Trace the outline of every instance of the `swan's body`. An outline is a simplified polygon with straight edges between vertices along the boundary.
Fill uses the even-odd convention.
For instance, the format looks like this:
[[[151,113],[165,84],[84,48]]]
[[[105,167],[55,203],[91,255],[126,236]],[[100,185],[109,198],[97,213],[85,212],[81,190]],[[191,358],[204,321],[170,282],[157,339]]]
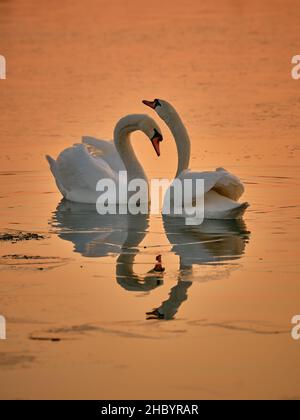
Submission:
[[[114,131],[114,141],[112,142],[87,138],[83,139],[86,144],[76,144],[71,147],[64,150],[56,160],[46,155],[47,159],[59,190],[66,199],[70,201],[82,203],[96,203],[99,194],[96,190],[96,186],[99,180],[104,179],[113,180],[118,190],[119,174],[120,171],[127,171],[128,180],[136,178],[144,180],[148,182],[146,175],[141,165],[138,161],[130,141],[130,134],[135,131],[140,130],[144,132],[151,140],[159,156],[159,143],[162,139],[159,128],[153,119],[145,115],[128,115],[120,120],[117,124]],[[119,194],[116,194],[116,204],[126,204],[118,200]],[[145,201],[150,200],[146,196]]]
[[[153,108],[169,127],[175,140],[178,154],[178,165],[175,177],[183,181],[186,179],[198,180],[196,179],[204,179],[204,217],[207,219],[234,219],[241,218],[249,204],[237,202],[244,191],[244,187],[240,179],[223,168],[219,168],[214,171],[208,171],[204,172],[192,171],[189,168],[190,154],[190,140],[186,129],[179,115],[172,105],[165,101],[158,99],[152,101],[143,101],[144,104]]]

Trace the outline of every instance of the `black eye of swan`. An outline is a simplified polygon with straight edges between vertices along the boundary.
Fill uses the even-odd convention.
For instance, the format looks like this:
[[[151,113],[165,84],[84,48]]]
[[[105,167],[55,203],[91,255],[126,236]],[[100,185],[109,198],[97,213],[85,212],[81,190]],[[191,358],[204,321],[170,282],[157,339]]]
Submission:
[[[154,100],[155,105],[155,109],[157,106],[161,106],[161,104],[159,100],[157,99]]]

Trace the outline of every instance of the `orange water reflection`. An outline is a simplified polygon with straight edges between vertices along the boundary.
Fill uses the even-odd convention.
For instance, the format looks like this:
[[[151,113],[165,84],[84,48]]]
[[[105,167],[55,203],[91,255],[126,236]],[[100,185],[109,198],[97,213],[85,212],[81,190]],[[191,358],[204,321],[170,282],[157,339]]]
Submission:
[[[299,7],[296,1],[183,1],[99,0],[51,2],[0,1],[0,53],[7,58],[7,80],[0,80],[0,228],[45,232],[50,237],[41,243],[0,244],[1,257],[6,254],[26,254],[61,258],[59,266],[41,271],[28,264],[24,267],[1,265],[1,311],[8,319],[8,340],[0,343],[1,398],[235,398],[299,398],[299,343],[292,340],[290,334],[292,316],[299,312],[299,129],[300,113],[298,93],[300,81],[291,80],[291,57],[299,52]],[[220,246],[192,244],[188,252],[190,271],[180,267],[185,232],[172,232],[159,216],[148,218],[129,249],[140,252],[120,253],[129,234],[123,226],[108,239],[90,225],[79,238],[70,218],[56,212],[60,198],[44,158],[46,153],[56,156],[63,148],[80,140],[82,134],[111,139],[114,125],[121,116],[133,112],[153,113],[141,103],[142,98],[165,98],[176,106],[192,138],[192,167],[201,170],[224,166],[242,178],[246,186],[245,200],[251,203],[242,232],[223,232]],[[134,145],[150,177],[173,177],[177,165],[175,144],[166,126],[157,119],[164,133],[161,158],[156,158],[141,135],[135,135]],[[162,253],[166,272],[157,284],[154,276],[147,277],[158,252]],[[147,320],[145,313],[162,306],[167,305],[173,321]],[[60,337],[57,343],[29,339],[40,337]],[[199,265],[193,259],[194,246],[198,255],[206,255]]]

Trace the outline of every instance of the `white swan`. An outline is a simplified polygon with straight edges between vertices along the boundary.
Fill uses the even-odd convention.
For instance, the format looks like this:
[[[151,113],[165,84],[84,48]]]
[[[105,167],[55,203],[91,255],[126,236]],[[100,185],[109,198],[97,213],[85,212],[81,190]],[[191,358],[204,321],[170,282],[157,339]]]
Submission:
[[[244,187],[239,178],[220,167],[214,171],[197,172],[189,170],[190,152],[190,140],[186,129],[180,117],[174,107],[166,101],[159,99],[152,101],[143,100],[143,103],[155,110],[159,117],[165,121],[172,133],[176,143],[178,155],[178,165],[176,177],[182,180],[187,179],[204,179],[204,188],[205,192],[204,201],[204,215],[206,219],[234,219],[241,218],[249,204],[245,202],[240,204],[238,200],[244,192]]]
[[[74,202],[85,203],[96,203],[99,194],[96,190],[96,185],[100,179],[113,179],[118,187],[118,175],[119,171],[127,170],[128,180],[135,178],[143,179],[148,182],[146,175],[141,165],[138,161],[130,141],[130,134],[135,131],[139,130],[145,133],[151,140],[157,155],[160,155],[159,143],[163,140],[160,129],[154,120],[147,115],[133,114],[121,119],[117,124],[114,131],[114,138],[113,142],[99,140],[88,138],[84,138],[85,144],[76,144],[71,147],[64,150],[56,160],[46,155],[47,159],[59,190],[66,199]],[[117,199],[116,204],[123,204]]]

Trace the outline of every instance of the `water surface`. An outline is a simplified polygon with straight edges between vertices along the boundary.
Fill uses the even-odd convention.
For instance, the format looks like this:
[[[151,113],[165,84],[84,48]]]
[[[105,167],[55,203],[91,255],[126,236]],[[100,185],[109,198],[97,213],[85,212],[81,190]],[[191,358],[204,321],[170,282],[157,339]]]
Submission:
[[[299,146],[299,103],[298,84],[290,78],[290,58],[297,53],[299,12],[296,2],[255,1],[250,4],[240,1],[205,2],[155,1],[124,1],[50,2],[0,1],[0,53],[6,56],[8,64],[7,80],[0,82],[0,232],[38,232],[46,239],[15,242],[0,242],[0,311],[7,319],[7,341],[0,341],[0,398],[300,398],[299,342],[293,341],[290,334],[292,317],[300,312],[299,249],[300,197]],[[44,159],[46,153],[56,156],[63,148],[80,140],[82,135],[110,138],[117,119],[130,112],[152,113],[140,101],[156,97],[166,98],[176,106],[188,128],[192,139],[192,168],[207,170],[222,166],[235,173],[246,183],[244,199],[252,204],[242,221],[207,221],[199,227],[187,227],[181,222],[155,216],[98,216],[91,207],[62,201]],[[140,135],[134,135],[134,145],[150,177],[173,177],[177,164],[174,144],[166,126],[158,120],[165,136],[160,159],[156,158],[148,142]],[[151,272],[158,254],[163,254],[164,275]],[[156,319],[153,310],[158,308],[164,319]]]

